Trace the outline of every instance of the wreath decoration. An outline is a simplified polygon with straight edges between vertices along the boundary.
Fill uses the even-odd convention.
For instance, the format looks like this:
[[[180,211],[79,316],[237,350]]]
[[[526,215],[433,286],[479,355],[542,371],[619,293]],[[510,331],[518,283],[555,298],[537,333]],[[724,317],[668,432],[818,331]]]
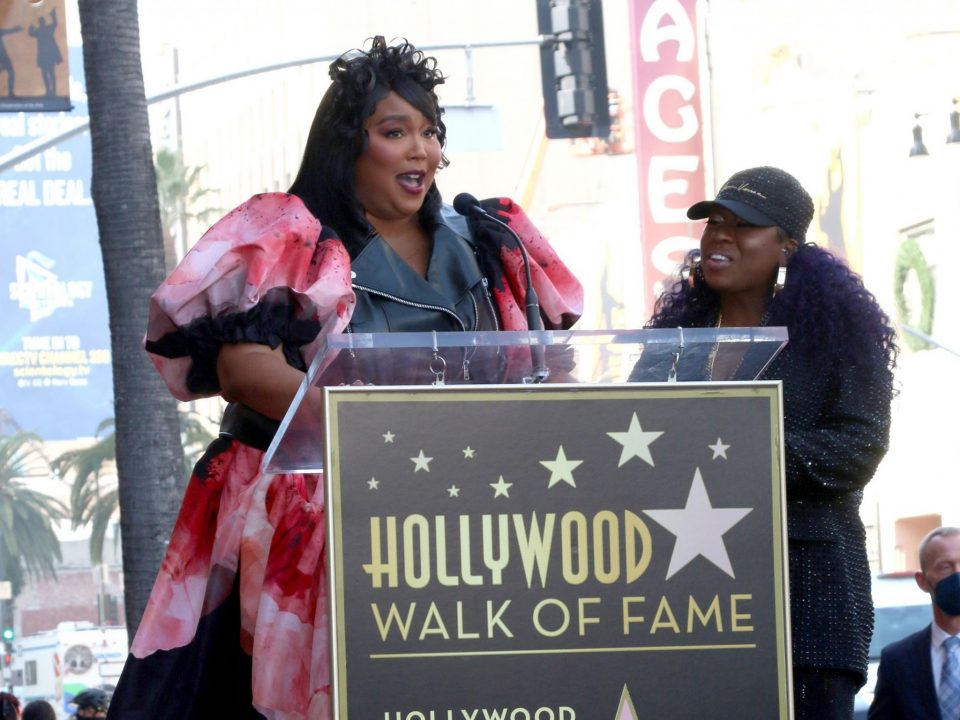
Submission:
[[[901,244],[898,250],[894,266],[894,298],[899,324],[914,328],[929,336],[932,331],[935,302],[935,284],[933,274],[916,239],[908,236]],[[907,280],[911,272],[915,273],[920,291],[920,300],[919,317],[914,317],[904,292]],[[912,350],[922,350],[930,347],[929,343],[909,333],[904,333],[902,338]]]

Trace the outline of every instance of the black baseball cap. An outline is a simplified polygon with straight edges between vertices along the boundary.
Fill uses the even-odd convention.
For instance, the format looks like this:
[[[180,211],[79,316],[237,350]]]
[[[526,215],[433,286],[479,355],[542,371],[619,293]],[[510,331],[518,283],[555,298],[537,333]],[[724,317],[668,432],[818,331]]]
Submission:
[[[779,226],[796,242],[803,242],[814,213],[814,204],[811,197],[795,177],[780,168],[762,166],[737,172],[722,186],[715,199],[698,202],[688,209],[687,217],[691,219],[704,219],[718,205],[727,209],[746,222],[760,226]]]

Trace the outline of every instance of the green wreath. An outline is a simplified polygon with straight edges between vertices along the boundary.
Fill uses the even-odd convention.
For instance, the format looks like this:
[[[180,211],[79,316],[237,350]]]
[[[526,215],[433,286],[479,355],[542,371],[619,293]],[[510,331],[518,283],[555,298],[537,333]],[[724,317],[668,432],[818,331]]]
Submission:
[[[900,324],[916,329],[928,336],[932,333],[935,302],[935,284],[933,274],[915,238],[909,237],[901,243],[895,260],[894,273],[894,290],[896,311]],[[919,314],[919,318],[914,318],[905,296],[904,291],[907,279],[911,271],[915,274],[919,285],[921,298]],[[930,347],[929,343],[909,333],[903,333],[902,339],[912,350],[921,350]]]

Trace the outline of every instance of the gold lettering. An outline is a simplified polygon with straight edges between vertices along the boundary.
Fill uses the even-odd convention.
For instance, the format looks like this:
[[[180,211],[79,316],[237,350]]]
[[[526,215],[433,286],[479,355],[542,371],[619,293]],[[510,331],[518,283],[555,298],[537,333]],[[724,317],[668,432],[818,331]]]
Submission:
[[[437,578],[441,585],[450,587],[459,585],[459,577],[449,575],[447,568],[447,554],[444,516],[435,516],[436,553],[437,557]]]
[[[409,608],[405,622],[401,618],[395,603],[391,603],[388,613],[386,622],[383,621],[378,605],[372,602],[371,607],[374,617],[379,629],[382,641],[386,642],[391,626],[395,623],[400,634],[403,640],[407,639],[408,634],[416,606],[416,602],[411,602]]]
[[[387,532],[387,561],[382,561],[382,547],[381,522],[379,517],[370,517],[371,558],[371,562],[363,565],[364,572],[372,576],[371,580],[373,588],[381,588],[385,575],[389,588],[397,587],[398,583],[396,518],[390,515],[386,518]]]
[[[585,636],[585,626],[588,624],[600,624],[600,619],[596,617],[586,616],[585,610],[586,604],[601,604],[601,598],[595,597],[579,597],[578,602],[579,636]]]
[[[534,609],[533,614],[533,619],[534,625],[538,632],[546,637],[556,637],[564,633],[569,626],[570,616],[568,608],[562,601],[552,598],[546,598],[538,603]],[[545,628],[541,622],[540,616],[543,609],[550,606],[556,607],[560,609],[562,621],[555,630],[549,630]]]
[[[645,603],[645,596],[623,596],[622,601],[623,635],[629,635],[631,623],[644,623],[646,618],[642,615],[630,615],[630,606],[634,603]]]
[[[500,552],[498,556],[493,555],[493,543],[492,516],[485,513],[482,517],[483,547],[483,554],[484,564],[491,572],[493,585],[502,585],[502,573],[509,560],[508,517],[504,515],[498,515],[498,545]]]
[[[666,596],[662,596],[653,622],[649,634],[653,634],[662,628],[667,628],[672,629],[675,634],[680,634],[680,628],[671,609]]]
[[[719,604],[719,595],[714,595],[706,614],[702,612],[696,600],[693,596],[689,597],[688,607],[687,630],[688,634],[693,631],[694,618],[695,614],[704,628],[708,624],[710,616],[714,616],[716,628],[717,632],[723,632],[722,621]]]
[[[474,586],[483,584],[483,580],[482,576],[472,574],[471,567],[470,517],[467,515],[460,515],[460,553],[461,575],[465,584]]]
[[[526,576],[528,589],[532,587],[534,569],[539,570],[541,586],[546,587],[548,564],[556,515],[548,512],[545,517],[543,534],[541,535],[536,513],[531,516],[529,535],[527,533],[522,515],[518,514],[513,515],[515,529],[520,553]]]
[[[581,512],[572,511],[562,515],[561,526],[562,570],[565,581],[571,585],[578,585],[584,583],[587,579],[589,571],[587,545],[587,524],[585,516]],[[578,568],[573,568],[575,562]]]
[[[513,634],[502,620],[501,617],[511,603],[511,600],[505,600],[495,614],[492,613],[492,602],[487,600],[487,622],[488,638],[492,638],[495,626],[499,626],[503,634],[507,637],[513,637]]]
[[[736,632],[750,632],[754,630],[753,625],[741,625],[739,621],[743,620],[748,621],[752,619],[752,614],[738,612],[738,601],[752,601],[752,594],[734,594],[730,596],[731,631]]]
[[[457,603],[457,635],[458,639],[476,639],[480,637],[478,632],[467,633],[464,628],[463,607],[463,603],[459,600]]]
[[[410,515],[404,520],[403,527],[404,557],[404,574],[406,584],[412,588],[423,588],[429,583],[431,575],[429,557],[429,522],[423,515]],[[416,555],[415,530],[419,540],[419,558]],[[420,572],[417,574],[415,565],[419,559]]]
[[[619,525],[617,516],[612,511],[600,511],[593,518],[594,566],[594,572],[597,580],[604,584],[612,584],[620,578],[620,546],[618,541]],[[610,561],[605,568],[604,560],[605,556]],[[608,529],[604,534],[604,525]]]
[[[429,607],[420,633],[419,640],[423,641],[427,635],[440,635],[444,640],[449,640],[449,635],[438,610],[435,603],[431,602]],[[431,627],[431,622],[435,623],[435,627]]]
[[[641,577],[649,565],[652,554],[652,538],[646,523],[637,515],[629,511],[625,511],[625,536],[627,575],[627,582],[632,583]],[[642,549],[639,559],[637,558],[636,545],[633,539],[638,536]]]

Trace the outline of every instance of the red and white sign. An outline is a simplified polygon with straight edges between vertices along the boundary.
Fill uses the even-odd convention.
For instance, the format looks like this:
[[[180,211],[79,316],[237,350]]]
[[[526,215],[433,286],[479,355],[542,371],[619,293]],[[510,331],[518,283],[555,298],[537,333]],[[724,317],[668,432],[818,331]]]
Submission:
[[[700,82],[696,0],[630,0],[631,42],[634,88],[636,146],[639,176],[644,298],[649,315],[667,277],[674,272],[686,251],[698,243],[699,238],[691,235],[691,227],[685,213],[688,206],[705,198],[704,145]]]

